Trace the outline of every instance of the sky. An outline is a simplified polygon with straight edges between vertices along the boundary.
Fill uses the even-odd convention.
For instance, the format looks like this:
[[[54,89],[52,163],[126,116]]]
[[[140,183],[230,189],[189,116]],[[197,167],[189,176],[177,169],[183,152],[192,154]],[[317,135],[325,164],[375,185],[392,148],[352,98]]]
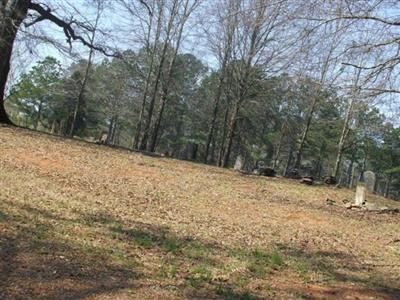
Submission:
[[[82,46],[80,42],[73,42],[72,52],[68,54],[68,45],[62,29],[48,21],[43,21],[25,30],[23,26],[19,35],[20,40],[17,44],[17,50],[14,56],[14,60],[24,60],[24,64],[28,70],[33,64],[47,56],[52,56],[57,58],[64,65],[68,65],[73,61],[82,58],[86,58],[89,52],[87,47]],[[100,23],[100,29],[107,33],[103,36],[99,35],[95,42],[100,45],[105,45],[122,50],[130,49],[137,50],[141,47],[138,37],[141,33],[139,23],[129,14],[120,10],[105,8],[101,16]],[[51,7],[55,7],[54,12],[57,16],[65,17],[69,18],[72,11],[74,19],[82,21],[94,22],[96,15],[96,11],[93,6],[86,4],[91,0],[77,0],[71,1],[49,0],[46,2],[51,3]],[[198,46],[204,44],[199,42],[199,35],[194,36],[192,33],[196,30],[196,26],[189,21],[185,29],[184,38],[180,52],[193,53],[207,65],[213,68],[218,64],[215,59],[206,48]],[[66,48],[61,51],[55,47],[51,43],[47,43],[42,40],[35,39],[35,36],[43,36],[43,35],[56,42]],[[24,41],[28,35],[31,37],[28,44]],[[102,55],[98,53],[97,58],[102,59]],[[73,57],[74,52],[80,55]],[[64,11],[69,11],[69,14],[65,14]]]

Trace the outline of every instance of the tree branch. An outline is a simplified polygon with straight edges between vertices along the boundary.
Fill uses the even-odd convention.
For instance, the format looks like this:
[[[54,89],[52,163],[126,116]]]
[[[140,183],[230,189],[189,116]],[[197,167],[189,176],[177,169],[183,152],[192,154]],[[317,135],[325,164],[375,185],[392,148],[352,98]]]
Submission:
[[[141,4],[145,6],[148,11],[149,15],[152,16],[153,14],[149,6],[145,0],[139,0]]]
[[[379,68],[384,68],[391,64],[392,63],[396,64],[399,63],[400,59],[400,57],[394,57],[382,63],[374,65],[375,66],[366,67],[346,62],[341,63],[344,65],[351,66],[358,69],[369,70],[373,70]]]
[[[344,19],[359,20],[367,20],[376,21],[387,25],[396,26],[400,26],[400,21],[393,21],[389,20],[374,16],[362,15],[349,15],[347,16],[339,16],[338,18]]]
[[[100,52],[107,56],[112,57],[118,57],[122,56],[118,52],[110,53],[105,48],[91,44],[91,43],[81,36],[76,34],[75,30],[72,28],[72,24],[76,24],[88,30],[87,26],[81,26],[81,24],[73,20],[69,22],[67,22],[52,14],[50,7],[45,8],[39,4],[35,3],[30,3],[29,9],[36,11],[40,16],[25,26],[30,26],[34,24],[44,20],[48,20],[55,24],[61,28],[62,28],[67,39],[68,44],[72,47],[72,41],[80,41],[84,45],[90,48]]]

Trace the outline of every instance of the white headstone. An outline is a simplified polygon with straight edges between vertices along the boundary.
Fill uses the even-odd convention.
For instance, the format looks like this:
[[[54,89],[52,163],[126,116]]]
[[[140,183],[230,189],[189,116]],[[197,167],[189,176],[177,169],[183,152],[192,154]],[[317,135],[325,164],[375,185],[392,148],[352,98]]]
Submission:
[[[360,184],[356,187],[355,205],[358,206],[363,206],[365,203],[365,189],[364,185]]]
[[[363,174],[365,185],[366,188],[369,193],[373,193],[375,188],[376,176],[374,172],[370,171],[365,171]]]
[[[244,160],[242,156],[240,155],[238,155],[235,162],[234,169],[235,170],[239,171],[243,170],[244,166]]]

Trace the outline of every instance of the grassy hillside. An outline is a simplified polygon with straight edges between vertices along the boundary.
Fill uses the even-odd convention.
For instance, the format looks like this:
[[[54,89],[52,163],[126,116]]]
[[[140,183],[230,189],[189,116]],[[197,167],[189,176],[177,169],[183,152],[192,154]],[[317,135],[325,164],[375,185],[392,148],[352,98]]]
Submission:
[[[342,201],[354,199],[353,192],[345,189],[305,186],[291,180],[239,175],[233,171],[165,158],[156,158],[77,141],[63,139],[20,129],[0,127],[0,299],[400,299],[400,216],[344,209]],[[369,201],[400,207],[399,203],[370,196]],[[335,201],[333,205],[327,205],[327,198]]]

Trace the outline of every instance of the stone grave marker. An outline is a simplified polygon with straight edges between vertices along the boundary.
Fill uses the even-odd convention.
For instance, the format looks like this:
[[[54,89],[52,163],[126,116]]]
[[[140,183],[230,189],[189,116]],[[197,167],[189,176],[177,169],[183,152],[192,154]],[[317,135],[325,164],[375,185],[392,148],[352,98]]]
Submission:
[[[366,190],[370,193],[373,193],[374,191],[376,180],[376,176],[374,172],[370,171],[365,171],[363,175]]]
[[[244,168],[244,158],[240,155],[238,155],[235,162],[234,166],[234,170],[239,171],[243,170]]]
[[[356,188],[355,205],[358,206],[363,206],[365,203],[365,199],[366,189],[363,183],[359,183]]]

